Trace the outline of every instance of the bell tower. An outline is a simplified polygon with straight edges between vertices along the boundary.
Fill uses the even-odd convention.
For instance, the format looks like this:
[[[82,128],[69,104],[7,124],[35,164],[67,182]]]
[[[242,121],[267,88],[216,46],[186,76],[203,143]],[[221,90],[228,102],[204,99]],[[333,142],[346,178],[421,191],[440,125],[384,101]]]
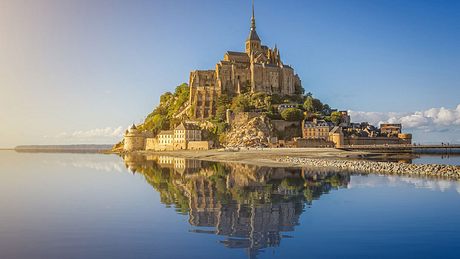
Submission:
[[[250,33],[246,41],[245,49],[247,54],[250,55],[252,52],[257,51],[261,49],[261,41],[256,31],[255,11],[254,10],[254,0],[252,2],[252,13],[251,24]]]

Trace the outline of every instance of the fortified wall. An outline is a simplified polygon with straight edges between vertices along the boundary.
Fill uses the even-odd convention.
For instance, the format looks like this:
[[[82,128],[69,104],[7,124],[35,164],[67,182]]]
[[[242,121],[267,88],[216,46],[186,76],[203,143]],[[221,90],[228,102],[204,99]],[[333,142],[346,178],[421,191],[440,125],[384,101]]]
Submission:
[[[148,132],[140,132],[134,124],[125,132],[124,139],[124,143],[123,147],[125,151],[131,152],[132,151],[145,150],[146,143],[146,139],[150,137],[153,137],[153,134]]]
[[[344,140],[344,145],[410,145],[412,142],[412,138],[411,134],[399,134],[398,137],[345,137]]]

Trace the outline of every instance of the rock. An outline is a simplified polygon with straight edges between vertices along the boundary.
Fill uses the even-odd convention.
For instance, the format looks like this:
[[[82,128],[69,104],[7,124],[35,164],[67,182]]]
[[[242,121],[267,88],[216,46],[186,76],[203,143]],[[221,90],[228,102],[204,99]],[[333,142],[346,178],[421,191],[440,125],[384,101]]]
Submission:
[[[257,147],[264,146],[267,142],[267,137],[271,136],[272,128],[271,121],[264,115],[262,115],[248,120],[235,122],[232,126],[226,137],[226,147]]]
[[[427,176],[460,180],[460,166],[447,165],[419,164],[409,164],[389,162],[358,161],[336,160],[302,158],[286,157],[278,159],[278,161],[309,167],[333,168],[334,169],[352,171],[363,173],[394,174],[398,175],[421,176]]]

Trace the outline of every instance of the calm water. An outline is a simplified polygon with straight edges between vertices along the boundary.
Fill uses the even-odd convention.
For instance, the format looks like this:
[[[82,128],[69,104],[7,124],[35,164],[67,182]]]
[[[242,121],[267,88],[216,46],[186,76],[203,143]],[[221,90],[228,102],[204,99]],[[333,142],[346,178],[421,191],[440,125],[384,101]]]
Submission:
[[[128,157],[124,160],[116,156],[88,154],[31,154],[2,151],[0,155],[0,258],[313,258],[368,258],[373,257],[396,258],[458,258],[460,243],[460,182],[389,176],[364,176],[323,172],[314,172],[292,169],[278,169],[183,160],[166,157]]]
[[[458,155],[424,155],[419,158],[415,159],[411,162],[421,164],[431,163],[432,164],[443,164],[456,165],[460,165],[460,155],[456,154]]]

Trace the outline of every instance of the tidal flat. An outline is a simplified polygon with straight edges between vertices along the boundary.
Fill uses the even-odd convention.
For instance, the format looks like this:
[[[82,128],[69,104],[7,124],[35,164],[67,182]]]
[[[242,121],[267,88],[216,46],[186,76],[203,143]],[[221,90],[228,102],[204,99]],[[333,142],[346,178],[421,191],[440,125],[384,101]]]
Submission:
[[[164,155],[190,159],[204,160],[227,163],[234,162],[260,166],[283,167],[308,167],[340,171],[350,171],[366,173],[372,173],[396,175],[423,176],[458,179],[460,178],[460,163],[455,164],[446,164],[441,160],[428,160],[422,164],[418,163],[414,164],[412,162],[420,158],[421,154],[403,153],[391,153],[360,151],[351,151],[328,148],[281,148],[271,149],[260,149],[219,150],[197,151],[142,152],[137,153],[148,156]],[[460,157],[455,155],[451,157]]]

